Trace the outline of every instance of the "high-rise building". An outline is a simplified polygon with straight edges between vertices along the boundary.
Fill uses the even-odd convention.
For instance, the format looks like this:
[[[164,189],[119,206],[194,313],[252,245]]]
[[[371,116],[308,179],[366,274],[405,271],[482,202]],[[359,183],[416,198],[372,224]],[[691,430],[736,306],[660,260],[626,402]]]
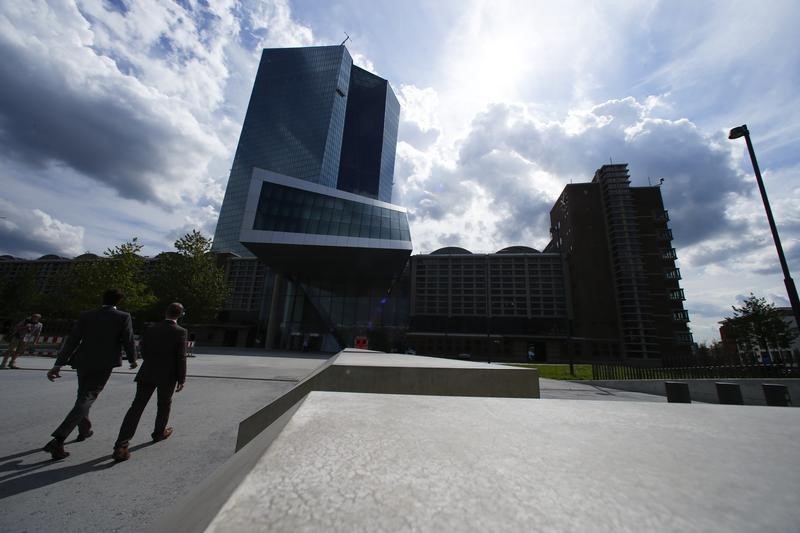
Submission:
[[[403,271],[412,247],[405,208],[390,204],[391,198],[400,105],[387,81],[355,66],[345,46],[264,49],[238,144],[216,230],[213,250],[245,257],[255,255],[275,273],[270,302],[261,312],[267,347],[303,345],[332,350],[352,344],[351,336],[365,330],[391,325],[387,310],[395,304],[388,296]]]
[[[679,359],[689,355],[692,338],[687,324],[689,320],[687,311],[683,309],[684,294],[679,284],[680,272],[675,263],[677,255],[671,244],[672,236],[659,187],[631,187],[626,164],[603,165],[596,173],[591,183],[571,184],[566,186],[550,213],[552,240],[546,251],[561,251],[569,276],[573,316],[570,334],[576,355],[586,357],[615,353],[626,359],[664,361]]]
[[[240,244],[240,233],[253,170],[255,168],[390,203],[400,105],[387,81],[353,65],[351,57],[344,45],[263,50],[262,56],[232,166],[214,238],[214,250],[248,257],[252,253]]]

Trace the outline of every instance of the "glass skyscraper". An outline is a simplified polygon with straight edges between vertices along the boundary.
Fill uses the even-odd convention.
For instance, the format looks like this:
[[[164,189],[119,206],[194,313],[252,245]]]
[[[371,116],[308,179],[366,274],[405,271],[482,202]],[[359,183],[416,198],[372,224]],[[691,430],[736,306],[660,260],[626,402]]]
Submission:
[[[257,168],[387,202],[391,200],[399,111],[399,103],[387,81],[354,65],[345,46],[264,49],[233,163],[214,238],[214,250],[247,256],[251,254],[240,242],[240,230],[253,169]]]
[[[259,257],[276,275],[270,305],[264,305],[263,327],[267,346],[297,347],[298,343],[318,349],[335,350],[352,344],[352,337],[386,325],[388,314],[404,324],[405,305],[390,295],[410,256],[411,244],[406,209],[391,204],[391,198],[400,105],[387,81],[356,66],[344,45],[319,47],[264,49],[231,170],[214,238],[213,251]]]

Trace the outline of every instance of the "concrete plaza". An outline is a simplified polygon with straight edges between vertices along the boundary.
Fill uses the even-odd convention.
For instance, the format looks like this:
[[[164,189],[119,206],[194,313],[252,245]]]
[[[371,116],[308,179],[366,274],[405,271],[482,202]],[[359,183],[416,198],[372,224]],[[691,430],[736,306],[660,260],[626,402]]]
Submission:
[[[125,366],[116,370],[91,412],[95,435],[83,443],[74,443],[74,432],[66,446],[71,455],[63,461],[52,461],[41,449],[74,401],[76,382],[75,372],[65,371],[57,383],[49,383],[44,374],[54,360],[40,357],[20,357],[20,370],[0,370],[3,412],[2,425],[4,438],[0,444],[0,531],[43,531],[142,531],[234,454],[238,423],[287,391],[325,362],[328,356],[236,350],[225,353],[220,349],[188,359],[189,375],[185,389],[174,397],[170,424],[176,432],[169,440],[154,445],[149,442],[155,413],[155,397],[147,407],[132,445],[132,459],[115,465],[110,456],[121,420],[135,393],[134,373]],[[569,399],[641,401],[666,401],[662,397],[544,379],[540,380],[542,399]]]

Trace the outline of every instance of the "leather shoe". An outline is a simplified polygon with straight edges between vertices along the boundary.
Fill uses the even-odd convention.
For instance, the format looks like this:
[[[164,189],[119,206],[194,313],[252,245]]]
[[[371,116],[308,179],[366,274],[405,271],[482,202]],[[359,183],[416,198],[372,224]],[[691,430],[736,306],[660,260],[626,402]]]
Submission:
[[[87,439],[93,435],[93,431],[89,430],[87,433],[83,434],[79,433],[76,439],[77,442],[81,442]]]
[[[63,442],[53,439],[44,446],[43,451],[49,453],[50,453],[53,460],[59,460],[64,459],[70,455],[64,448]]]
[[[169,427],[164,430],[162,434],[159,435],[153,434],[152,437],[153,442],[158,442],[164,440],[168,438],[172,435],[173,431],[173,427]]]
[[[116,446],[112,454],[112,458],[117,462],[125,461],[129,459],[131,455],[129,451],[128,446]]]

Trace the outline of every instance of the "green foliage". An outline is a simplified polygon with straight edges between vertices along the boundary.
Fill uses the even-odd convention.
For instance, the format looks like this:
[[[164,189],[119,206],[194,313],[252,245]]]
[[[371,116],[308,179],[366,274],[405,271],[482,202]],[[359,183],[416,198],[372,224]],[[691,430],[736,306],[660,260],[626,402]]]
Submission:
[[[174,246],[179,253],[185,256],[194,257],[205,257],[210,252],[212,244],[212,240],[204,236],[196,230],[192,230],[192,232],[185,235],[174,242]]]
[[[120,306],[126,310],[135,313],[146,310],[153,305],[155,299],[143,275],[144,259],[137,254],[143,249],[136,236],[132,240],[107,250],[104,258],[98,260],[78,261],[58,280],[59,290],[56,299],[56,307],[64,316],[75,317],[82,311],[100,305],[104,291],[109,288],[118,288],[124,292],[126,298]]]
[[[181,302],[187,311],[187,320],[194,324],[212,321],[217,310],[224,304],[228,294],[228,290],[224,277],[224,268],[217,265],[215,256],[210,252],[212,241],[195,230],[176,240],[174,245],[178,253],[165,253],[160,255],[149,281],[156,296],[159,308],[163,309],[171,302]]]
[[[14,279],[6,279],[0,280],[0,309],[5,318],[16,320],[28,315],[33,312],[37,312],[39,308],[39,295],[36,284],[36,272],[30,271]]]
[[[217,265],[215,255],[210,252],[212,240],[194,230],[175,241],[176,252],[165,253],[158,257],[151,275],[145,275],[145,259],[139,255],[143,247],[136,237],[106,250],[102,258],[73,261],[53,282],[56,288],[46,297],[37,289],[35,268],[11,280],[0,280],[0,307],[4,319],[18,319],[34,312],[41,312],[48,318],[76,319],[82,311],[100,306],[103,292],[109,288],[118,288],[126,294],[121,307],[135,315],[137,319],[149,320],[161,318],[167,304],[180,301],[187,310],[188,320],[194,324],[212,320],[216,312],[224,303],[228,294],[223,268]]]
[[[741,307],[732,306],[734,316],[725,318],[724,323],[732,337],[745,352],[750,353],[757,347],[765,351],[774,348],[788,348],[793,340],[797,337],[798,332],[785,321],[779,311],[763,297],[758,297],[751,293]]]

